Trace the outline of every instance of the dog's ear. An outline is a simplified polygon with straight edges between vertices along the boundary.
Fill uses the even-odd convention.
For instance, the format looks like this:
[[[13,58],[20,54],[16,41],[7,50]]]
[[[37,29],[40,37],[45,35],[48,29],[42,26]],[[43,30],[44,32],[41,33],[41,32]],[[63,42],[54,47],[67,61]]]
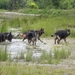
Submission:
[[[9,34],[11,35],[11,31]]]
[[[67,27],[65,30],[67,31]]]
[[[41,30],[44,30],[44,28],[41,28]]]
[[[65,30],[67,31],[67,34],[70,34],[70,29]]]
[[[11,32],[10,31],[7,35],[7,38],[10,34],[11,36]]]
[[[66,29],[66,31],[70,31],[70,29]]]

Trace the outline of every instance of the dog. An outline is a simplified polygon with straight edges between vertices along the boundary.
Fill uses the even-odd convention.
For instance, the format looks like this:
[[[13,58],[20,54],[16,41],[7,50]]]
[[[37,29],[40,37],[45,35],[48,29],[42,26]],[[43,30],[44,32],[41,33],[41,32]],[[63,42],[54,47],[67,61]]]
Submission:
[[[45,34],[44,29],[44,28],[39,29],[41,30],[35,30],[36,36],[36,38],[42,42],[43,43],[44,43],[40,38],[41,35],[44,34]]]
[[[28,39],[28,43],[31,43],[32,41],[33,45],[37,45],[36,44],[37,39],[41,41],[43,44],[43,42],[40,38],[41,35],[44,34],[44,29],[42,28],[39,30],[32,30],[26,31],[26,32],[22,34],[18,34],[17,36],[21,36],[23,38],[23,42],[25,39]]]
[[[66,44],[66,39],[70,34],[70,29],[65,29],[67,30],[59,30],[55,32],[55,33],[51,35],[51,37],[55,37],[55,38],[54,41],[55,39],[55,44],[58,43],[59,44],[62,39],[63,39]],[[57,41],[57,42],[56,43],[56,41]]]
[[[8,40],[10,43],[12,41],[13,35],[12,36],[11,32],[6,32],[4,33],[0,33],[0,42],[5,42],[5,40]]]
[[[11,32],[7,32],[3,33],[5,37],[5,39],[9,41],[10,42],[11,42],[14,36],[13,36]]]

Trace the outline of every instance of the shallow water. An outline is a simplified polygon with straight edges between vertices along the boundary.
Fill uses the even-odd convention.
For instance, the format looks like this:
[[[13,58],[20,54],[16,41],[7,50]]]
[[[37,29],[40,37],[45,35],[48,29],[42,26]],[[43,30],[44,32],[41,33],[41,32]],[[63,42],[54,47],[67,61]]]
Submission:
[[[41,39],[44,43],[43,43],[38,40],[37,39],[36,46],[32,45],[32,43],[30,44],[29,45],[27,40],[21,41],[24,39],[12,39],[12,42],[8,42],[8,41],[0,43],[0,48],[5,49],[6,48],[7,49],[8,57],[10,56],[12,59],[19,58],[20,58],[22,52],[24,54],[24,58],[26,58],[26,55],[28,51],[31,51],[32,53],[32,58],[36,59],[40,57],[43,50],[49,53],[51,49],[52,51],[54,48],[54,46],[55,46],[59,47],[60,45],[60,47],[63,46],[62,44],[58,45],[54,45],[54,41],[53,37],[52,39],[50,38],[41,38]],[[13,32],[12,33],[16,38],[17,34],[19,34],[21,30],[21,28],[15,29],[17,28],[9,28],[9,32]],[[44,44],[45,42],[47,44]]]
[[[23,42],[22,39],[12,39],[12,42],[8,42],[7,40],[6,42],[0,43],[0,48],[4,49],[7,48],[7,51],[9,56],[10,55],[11,58],[13,59],[17,57],[19,58],[20,57],[21,52],[24,53],[24,57],[26,57],[26,54],[29,50],[32,51],[33,54],[32,56],[33,58],[36,58],[36,57],[39,58],[41,56],[41,53],[43,50],[49,51],[51,48],[50,44],[48,43],[47,44],[41,43],[39,40],[36,42],[36,46],[33,46],[32,43],[31,44],[28,44],[28,41],[26,40]],[[44,40],[44,42],[48,42]],[[49,41],[48,41],[49,42]]]

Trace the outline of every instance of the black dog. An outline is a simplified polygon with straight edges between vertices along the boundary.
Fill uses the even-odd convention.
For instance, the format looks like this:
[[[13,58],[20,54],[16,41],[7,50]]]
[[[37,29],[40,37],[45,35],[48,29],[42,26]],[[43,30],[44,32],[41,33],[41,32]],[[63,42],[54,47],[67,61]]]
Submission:
[[[11,32],[5,32],[7,33],[3,33],[5,37],[5,39],[9,41],[10,43],[12,41],[13,35],[12,36]]]
[[[66,36],[67,38],[70,34],[70,29],[65,29],[67,30],[59,30],[55,33],[52,35],[51,34],[52,37],[55,36],[55,45],[56,43],[56,39],[58,44],[59,44],[61,39],[64,39],[65,43],[66,41]]]
[[[0,33],[0,42],[4,42],[6,39],[5,40],[5,35],[2,33]]]
[[[36,45],[36,39],[37,41],[36,36],[36,35],[35,31],[28,31],[30,32],[26,33],[26,38],[28,39],[28,43],[31,43],[32,41],[33,45]]]
[[[44,33],[44,29],[42,28],[39,30],[30,30],[22,34],[18,34],[17,36],[19,36],[23,37],[23,42],[25,39],[29,39],[28,40],[29,43],[33,42],[33,44],[36,44],[37,39],[41,41],[43,44],[43,42],[40,38],[40,36]]]
[[[8,40],[10,43],[12,41],[13,35],[12,36],[11,32],[7,32],[5,33],[0,33],[0,42],[5,42],[5,40]]]

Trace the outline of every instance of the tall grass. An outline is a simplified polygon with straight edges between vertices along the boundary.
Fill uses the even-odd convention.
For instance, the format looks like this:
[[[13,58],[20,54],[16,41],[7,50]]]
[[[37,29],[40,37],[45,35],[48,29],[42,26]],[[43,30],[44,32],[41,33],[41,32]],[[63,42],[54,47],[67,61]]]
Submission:
[[[8,31],[8,21],[5,19],[1,21],[0,24],[0,32],[4,32]]]
[[[57,64],[62,60],[60,59],[64,59],[69,58],[67,57],[71,54],[70,50],[67,50],[63,48],[61,49],[55,48],[53,52],[51,50],[48,54],[46,51],[43,51],[41,56],[40,61],[41,63],[50,64]]]
[[[58,60],[62,59],[66,59],[70,54],[71,53],[70,50],[67,50],[62,48],[62,50],[60,50],[56,48],[54,50],[54,59],[60,59]]]
[[[28,51],[26,55],[26,60],[27,62],[32,61],[32,53],[33,55],[32,51]]]
[[[9,58],[7,58],[8,56],[6,48],[5,50],[4,50],[0,49],[0,61],[5,61]]]
[[[71,30],[72,32],[71,33],[71,37],[75,37],[74,32],[75,34],[75,28],[74,30],[75,26],[75,16],[74,18],[75,11],[73,10],[47,10],[49,11],[45,10],[39,10],[37,11],[42,13],[41,14],[40,16],[17,16],[13,18],[12,17],[9,21],[9,18],[7,22],[7,18],[6,21],[5,19],[2,25],[0,25],[0,31],[3,30],[3,32],[6,31],[6,30],[8,26],[16,28],[21,27],[23,33],[24,32],[30,30],[34,30],[42,28],[46,29],[45,30],[45,34],[47,34],[43,36],[47,37],[50,36],[52,34],[56,31],[60,29],[66,29],[67,28]],[[2,29],[1,26],[4,26]],[[45,15],[46,14],[48,15]]]
[[[10,24],[11,27],[16,27],[14,28],[21,27],[22,28],[22,32],[24,32],[30,30],[37,30],[35,29],[39,30],[40,28],[44,28],[45,32],[46,35],[43,36],[47,37],[49,36],[58,30],[61,29],[70,29],[72,31],[71,34],[72,37],[75,37],[74,33],[75,31],[75,30],[72,29],[74,28],[69,27],[69,25],[74,26],[75,26],[75,18],[71,16],[58,16],[46,18],[42,17],[40,19],[40,15],[39,17],[22,17],[16,18],[11,20],[9,24]]]

